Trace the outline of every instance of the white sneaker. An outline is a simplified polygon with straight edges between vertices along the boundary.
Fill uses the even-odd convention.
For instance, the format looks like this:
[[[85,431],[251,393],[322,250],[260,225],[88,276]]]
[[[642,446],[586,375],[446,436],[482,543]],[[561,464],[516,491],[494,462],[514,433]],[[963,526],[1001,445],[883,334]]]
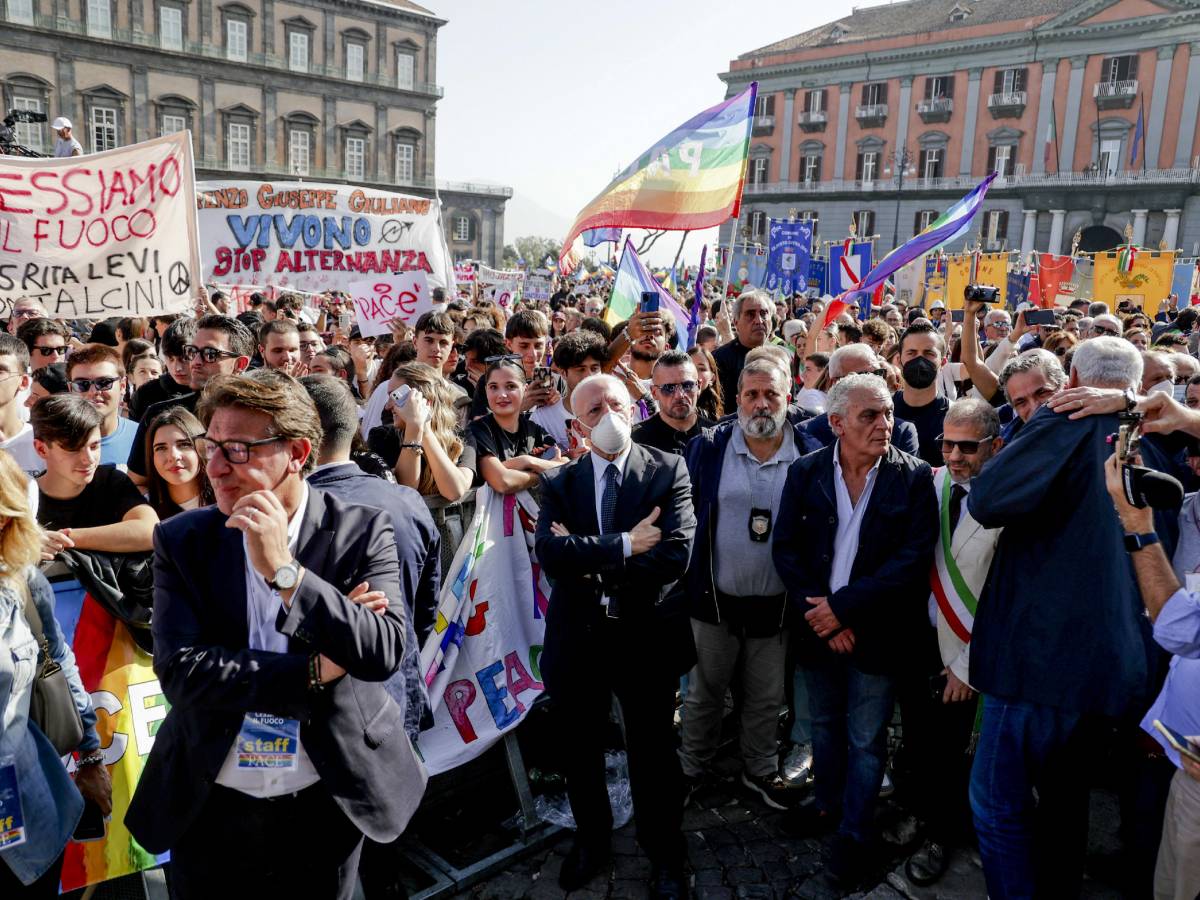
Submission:
[[[811,784],[813,777],[813,747],[811,741],[799,744],[795,744],[785,756],[780,769],[781,778],[791,787],[799,788],[806,787]]]
[[[890,776],[890,772],[885,769],[885,771],[878,796],[881,799],[889,797],[894,794],[895,790],[894,784]]]

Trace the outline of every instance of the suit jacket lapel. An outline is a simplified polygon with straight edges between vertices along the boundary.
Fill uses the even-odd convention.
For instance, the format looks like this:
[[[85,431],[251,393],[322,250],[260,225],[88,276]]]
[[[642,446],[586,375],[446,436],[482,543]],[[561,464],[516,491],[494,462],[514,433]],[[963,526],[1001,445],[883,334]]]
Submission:
[[[590,452],[584,455],[574,465],[572,475],[576,482],[569,496],[571,503],[578,503],[576,525],[579,527],[571,529],[572,533],[590,536],[598,535],[600,531],[596,510],[595,476]]]
[[[632,444],[618,495],[618,505],[616,519],[618,530],[628,531],[642,518],[639,501],[645,494],[658,465],[638,444]]]
[[[249,632],[247,604],[246,559],[242,532],[236,529],[224,527],[226,518],[219,518],[220,533],[216,536],[214,555],[206,562],[214,571],[212,601],[226,604],[239,642],[236,646],[248,646]]]
[[[320,573],[324,571],[326,561],[334,540],[334,531],[324,527],[325,509],[324,494],[310,486],[308,499],[297,542],[296,558],[304,568]]]

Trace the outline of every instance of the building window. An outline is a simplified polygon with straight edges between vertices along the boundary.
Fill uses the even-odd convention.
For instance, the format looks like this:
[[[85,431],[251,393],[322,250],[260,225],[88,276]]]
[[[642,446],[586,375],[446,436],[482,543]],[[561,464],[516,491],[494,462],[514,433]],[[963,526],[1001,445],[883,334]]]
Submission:
[[[888,86],[886,82],[875,82],[862,85],[862,106],[872,106],[887,104],[887,88]]]
[[[934,210],[921,210],[915,213],[914,222],[914,234],[919,234],[929,227],[939,214]]]
[[[187,120],[185,116],[174,114],[163,114],[161,118],[160,133],[162,135],[170,134],[185,131],[187,128]]]
[[[414,86],[415,64],[415,54],[405,51],[400,51],[397,55],[397,88],[405,90],[413,90]]]
[[[362,43],[346,43],[346,79],[360,83],[364,79],[365,47]]]
[[[242,123],[232,122],[227,125],[226,140],[226,148],[227,164],[230,169],[236,171],[249,171],[251,164],[252,131],[250,123]]]
[[[994,81],[994,93],[1003,94],[1009,95],[1025,91],[1026,87],[1026,68],[1009,68],[996,71]]]
[[[939,148],[924,149],[920,153],[919,167],[920,177],[927,180],[942,178],[944,151]]]
[[[366,148],[366,139],[362,137],[347,137],[345,144],[345,166],[347,178],[362,181],[365,176]]]
[[[992,210],[985,213],[984,228],[984,241],[987,250],[1000,250],[1007,239],[1008,211]]]
[[[997,173],[1001,178],[1013,175],[1013,162],[1015,147],[1011,145],[998,145],[990,148],[989,152],[988,171]]]
[[[761,95],[756,98],[755,109],[755,117],[768,117],[774,115],[774,94],[763,96]]]
[[[7,19],[10,23],[29,25],[34,25],[34,7],[33,0],[7,0]]]
[[[801,181],[805,183],[814,183],[820,181],[821,175],[821,156],[815,155],[806,155],[801,158]]]
[[[415,162],[415,145],[410,142],[401,141],[396,143],[395,164],[395,180],[397,184],[411,184],[414,176]]]
[[[870,183],[876,179],[878,172],[878,159],[879,155],[877,151],[862,151],[858,153],[856,169],[856,179],[861,182]]]
[[[767,219],[766,214],[762,211],[753,211],[750,215],[750,227],[751,239],[757,242],[765,238],[766,234],[766,225]]]
[[[819,113],[825,111],[825,89],[808,90],[805,107],[809,113]]]
[[[816,210],[802,210],[799,214],[799,219],[805,221],[810,221],[812,224],[812,236],[814,244],[814,253],[815,251],[815,244],[818,231],[819,219],[819,212]]]
[[[112,38],[112,9],[110,0],[87,0],[87,34],[92,37],[107,38]]]
[[[456,241],[465,242],[471,240],[471,219],[467,216],[462,215],[454,217],[453,232],[453,239]]]
[[[856,228],[856,234],[859,239],[865,239],[873,235],[875,231],[875,214],[873,210],[861,210],[853,212],[853,218]]]
[[[116,108],[101,106],[92,106],[90,119],[92,152],[96,153],[117,148],[119,144],[118,137],[118,112]]]
[[[183,11],[180,7],[171,5],[161,5],[159,9],[159,44],[162,49],[179,51],[183,51],[184,37],[184,20]]]
[[[302,176],[309,175],[310,167],[311,133],[305,128],[291,127],[288,134],[288,167],[291,174]]]
[[[42,123],[35,123],[17,122],[14,127],[15,136],[17,144],[38,153],[44,152],[44,135]],[[12,99],[13,109],[39,113],[43,113],[43,104],[39,98],[17,96]]]
[[[925,100],[947,99],[952,97],[953,89],[953,76],[930,76],[925,79]]]
[[[227,18],[226,23],[226,58],[232,61],[245,62],[248,57],[249,29],[249,22],[241,18]]]
[[[289,67],[292,71],[301,72],[307,72],[309,68],[309,45],[310,41],[308,32],[293,30],[289,32]]]
[[[1125,55],[1107,58],[1103,62],[1100,81],[1110,83],[1129,81],[1137,78],[1137,55]]]
[[[759,157],[751,160],[750,175],[750,183],[754,185],[766,184],[767,179],[768,166],[769,160],[765,157]]]

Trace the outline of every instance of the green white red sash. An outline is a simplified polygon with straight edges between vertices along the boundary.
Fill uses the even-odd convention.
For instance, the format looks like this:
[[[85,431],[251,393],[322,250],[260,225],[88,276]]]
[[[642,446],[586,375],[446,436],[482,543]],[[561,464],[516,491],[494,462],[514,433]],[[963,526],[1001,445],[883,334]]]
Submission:
[[[940,610],[954,634],[966,643],[970,641],[974,617],[978,602],[962,575],[952,553],[952,543],[953,535],[950,523],[950,504],[952,481],[949,470],[945,468],[940,501],[940,539],[930,577],[932,590]]]

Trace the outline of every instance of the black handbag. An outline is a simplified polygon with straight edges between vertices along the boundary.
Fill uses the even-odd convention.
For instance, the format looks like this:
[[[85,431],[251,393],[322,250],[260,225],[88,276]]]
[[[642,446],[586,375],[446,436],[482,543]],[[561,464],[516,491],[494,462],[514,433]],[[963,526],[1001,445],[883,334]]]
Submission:
[[[66,755],[79,747],[84,735],[84,726],[64,672],[57,662],[51,656],[42,621],[25,580],[19,574],[15,579],[23,596],[25,616],[39,648],[38,666],[32,689],[29,712],[29,718],[49,740],[60,755]]]

